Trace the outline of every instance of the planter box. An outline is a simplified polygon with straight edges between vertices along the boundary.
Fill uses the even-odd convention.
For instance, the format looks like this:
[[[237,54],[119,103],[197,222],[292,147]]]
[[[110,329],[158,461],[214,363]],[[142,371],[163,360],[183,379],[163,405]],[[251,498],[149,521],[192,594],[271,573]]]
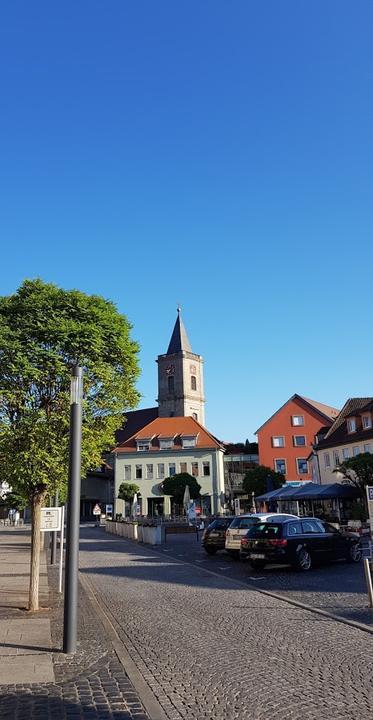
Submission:
[[[137,532],[137,538],[138,542],[143,542],[143,527],[142,525],[138,525]]]
[[[143,526],[143,542],[152,545],[161,545],[162,531],[161,526],[153,526],[155,527]]]

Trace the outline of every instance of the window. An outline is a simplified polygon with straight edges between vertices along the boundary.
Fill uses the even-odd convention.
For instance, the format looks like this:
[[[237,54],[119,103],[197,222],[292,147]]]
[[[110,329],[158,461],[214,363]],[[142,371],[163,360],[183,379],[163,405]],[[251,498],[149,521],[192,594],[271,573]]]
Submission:
[[[348,418],[347,421],[347,429],[348,433],[352,433],[356,431],[356,418]]]
[[[350,456],[350,452],[349,448],[344,448],[343,447],[342,452],[343,459],[348,459]]]
[[[172,449],[173,445],[173,439],[171,438],[167,438],[163,439],[160,439],[160,449],[164,449],[162,450],[168,449]]]
[[[372,427],[371,415],[369,414],[362,416],[362,425],[363,429],[368,429]]]
[[[136,465],[136,479],[141,479],[142,477],[142,465]]]
[[[175,387],[174,386],[174,376],[168,376],[167,381],[168,379],[168,393],[173,395]]]
[[[284,436],[273,436],[272,439],[272,446],[275,447],[284,447],[285,445],[285,441]]]
[[[192,437],[184,437],[186,436],[182,437],[182,447],[184,448],[195,447],[196,445],[196,436]]]
[[[303,521],[302,524],[303,533],[307,534],[311,534],[325,532],[325,528],[317,523],[315,520],[306,520],[308,521]]]
[[[287,535],[290,536],[300,534],[302,534],[302,528],[300,522],[289,522],[286,527],[287,527]]]
[[[338,467],[340,464],[339,456],[339,452],[338,451],[334,451],[333,454],[334,463],[334,467]]]
[[[353,456],[355,456],[359,455],[361,451],[360,452],[360,448],[359,446],[355,446],[354,448],[353,446]]]
[[[303,426],[304,424],[304,416],[300,415],[293,415],[292,418],[292,425],[295,426]]]
[[[275,459],[274,463],[275,465],[275,471],[281,473],[285,475],[286,473],[286,463],[285,459]]]
[[[369,444],[364,444],[364,453],[372,453],[372,446],[369,442]]]
[[[176,473],[176,467],[175,463],[169,463],[169,477],[171,477],[175,475]]]
[[[191,390],[195,391],[196,389],[197,391],[197,384],[196,377],[193,375],[191,375]]]
[[[180,465],[180,473],[186,473],[187,471],[187,463],[185,462],[181,462]]]
[[[192,471],[192,476],[197,477],[198,477],[198,462],[193,462],[191,463]]]
[[[307,474],[308,472],[308,463],[306,459],[304,458],[298,458],[296,461],[297,469],[297,473],[300,474]]]
[[[131,465],[125,465],[124,468],[124,480],[131,480]]]
[[[147,464],[146,467],[146,478],[149,479],[153,479],[153,464]]]
[[[324,467],[326,468],[330,467],[331,463],[330,462],[330,454],[327,452],[325,452],[324,455]]]
[[[195,413],[192,413],[192,416],[194,420],[198,421],[198,417],[197,413],[193,412]]]
[[[165,468],[164,463],[158,463],[157,466],[157,475],[158,479],[163,479],[165,475]]]
[[[140,451],[148,451],[150,447],[150,445],[149,441],[137,441],[137,450]]]
[[[210,462],[208,461],[204,461],[203,464],[203,476],[210,476]]]
[[[293,438],[293,442],[294,446],[305,446],[306,444],[306,439],[304,435],[294,435]]]

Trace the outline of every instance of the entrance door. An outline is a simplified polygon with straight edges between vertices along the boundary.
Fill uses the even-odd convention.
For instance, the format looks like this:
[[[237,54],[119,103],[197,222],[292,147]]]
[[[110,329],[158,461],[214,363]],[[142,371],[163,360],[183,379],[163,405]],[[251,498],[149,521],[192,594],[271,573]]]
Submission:
[[[159,517],[164,515],[164,497],[160,498],[148,498],[148,516],[153,517]]]

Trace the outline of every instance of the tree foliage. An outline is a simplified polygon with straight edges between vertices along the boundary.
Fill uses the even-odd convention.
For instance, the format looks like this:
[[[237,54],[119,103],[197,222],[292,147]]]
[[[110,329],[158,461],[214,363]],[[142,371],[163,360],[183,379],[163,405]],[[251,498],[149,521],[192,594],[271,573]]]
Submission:
[[[136,406],[139,397],[134,385],[138,374],[138,345],[130,337],[131,326],[125,316],[119,313],[113,303],[95,295],[89,296],[77,290],[67,291],[39,280],[26,280],[14,295],[0,298],[0,464],[3,478],[10,484],[14,493],[29,501],[33,510],[33,524],[36,510],[44,503],[46,495],[53,495],[58,489],[63,496],[68,473],[69,410],[70,373],[73,365],[78,364],[83,368],[84,399],[83,404],[82,471],[100,465],[102,451],[112,446],[114,430],[122,423],[122,415],[125,410]]]
[[[270,468],[259,464],[258,466],[250,470],[248,470],[243,480],[243,490],[250,495],[254,492],[256,496],[281,487],[285,482],[285,476],[281,473],[276,472]]]
[[[124,482],[120,484],[118,491],[118,498],[126,502],[132,502],[134,497],[135,493],[138,493],[140,489],[138,485],[132,483],[126,483]]]
[[[201,487],[195,477],[187,473],[179,473],[167,478],[162,482],[163,492],[167,495],[172,496],[175,503],[180,505],[183,501],[185,489],[187,485],[189,486],[190,496],[192,500],[199,498]]]
[[[367,485],[373,485],[373,454],[369,453],[362,453],[346,460],[339,466],[335,468],[334,472],[343,474],[343,478],[342,482],[352,485],[357,488],[364,499],[366,498],[365,489]]]

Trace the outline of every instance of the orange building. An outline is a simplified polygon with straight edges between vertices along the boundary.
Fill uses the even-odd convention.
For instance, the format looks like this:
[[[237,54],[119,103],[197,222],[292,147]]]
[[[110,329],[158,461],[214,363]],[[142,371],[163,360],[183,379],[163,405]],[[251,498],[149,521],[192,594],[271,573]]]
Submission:
[[[257,431],[259,451],[259,463],[285,475],[286,481],[307,481],[312,480],[312,470],[308,458],[311,452],[315,437],[322,427],[329,428],[339,413],[337,409],[295,394],[260,427]]]

